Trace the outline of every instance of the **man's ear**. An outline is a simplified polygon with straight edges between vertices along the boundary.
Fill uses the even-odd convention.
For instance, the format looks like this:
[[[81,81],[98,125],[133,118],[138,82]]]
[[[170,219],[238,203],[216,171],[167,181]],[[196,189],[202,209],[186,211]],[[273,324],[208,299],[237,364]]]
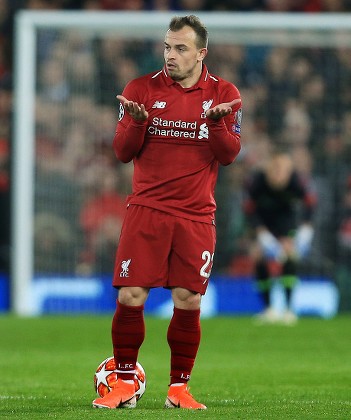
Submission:
[[[207,48],[203,48],[199,50],[198,59],[198,61],[203,61],[206,56],[208,52]]]

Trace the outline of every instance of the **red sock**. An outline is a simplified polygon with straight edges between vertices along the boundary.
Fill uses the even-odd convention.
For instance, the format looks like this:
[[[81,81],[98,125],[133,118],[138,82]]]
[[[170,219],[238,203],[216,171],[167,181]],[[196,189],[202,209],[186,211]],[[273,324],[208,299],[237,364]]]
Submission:
[[[144,341],[145,334],[144,313],[143,315],[144,305],[138,306],[127,306],[117,301],[117,307],[112,322],[112,340],[115,360],[119,378],[129,380],[134,378],[134,372],[138,356],[139,349]]]
[[[170,373],[171,379],[170,383],[185,383],[189,380],[192,369],[194,365],[201,338],[200,317],[200,310],[186,310],[174,308],[174,313],[169,325],[167,336],[168,343],[171,351],[171,371]]]

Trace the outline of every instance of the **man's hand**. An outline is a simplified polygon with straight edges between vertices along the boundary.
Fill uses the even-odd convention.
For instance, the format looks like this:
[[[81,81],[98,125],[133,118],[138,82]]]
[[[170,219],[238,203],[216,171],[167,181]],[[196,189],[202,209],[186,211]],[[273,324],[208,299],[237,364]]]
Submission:
[[[121,95],[117,95],[116,97],[122,104],[127,113],[135,120],[138,121],[146,121],[148,117],[148,113],[145,108],[144,104],[140,104],[140,105],[136,102],[130,101],[123,96]]]
[[[232,107],[237,104],[241,103],[241,99],[236,99],[232,101],[231,102],[219,104],[212,108],[206,111],[206,117],[216,120],[217,120],[228,115],[233,112],[232,111]]]
[[[268,230],[264,229],[260,229],[257,235],[258,243],[260,244],[263,254],[266,258],[273,259],[280,262],[284,257],[284,251],[281,244],[276,237],[271,234]]]
[[[298,228],[294,239],[296,251],[297,255],[301,258],[305,257],[309,252],[310,251],[314,235],[314,229],[310,224],[306,223],[304,224],[303,224]]]

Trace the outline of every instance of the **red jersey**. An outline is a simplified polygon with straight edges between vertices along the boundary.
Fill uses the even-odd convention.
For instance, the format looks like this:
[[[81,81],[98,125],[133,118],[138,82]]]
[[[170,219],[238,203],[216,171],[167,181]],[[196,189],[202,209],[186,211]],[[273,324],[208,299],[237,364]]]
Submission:
[[[134,161],[133,193],[128,198],[127,203],[150,207],[176,216],[207,223],[213,223],[216,206],[214,194],[219,164],[227,165],[234,161],[240,150],[241,104],[236,105],[232,114],[218,120],[206,118],[205,112],[216,105],[240,98],[240,93],[234,85],[216,76],[210,74],[204,64],[203,71],[197,84],[190,88],[184,88],[170,78],[165,68],[160,71],[135,79],[128,83],[122,94],[127,99],[144,105],[149,115],[147,121],[135,121],[124,110],[122,104],[113,144],[116,155],[122,162]]]

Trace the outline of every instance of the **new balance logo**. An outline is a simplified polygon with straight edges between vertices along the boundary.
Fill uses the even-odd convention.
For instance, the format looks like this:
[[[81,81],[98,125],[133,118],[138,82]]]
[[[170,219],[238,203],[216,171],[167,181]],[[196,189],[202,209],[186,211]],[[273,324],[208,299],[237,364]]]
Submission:
[[[155,101],[154,106],[153,104],[152,108],[164,109],[166,106],[166,102],[160,101]]]
[[[129,277],[129,264],[131,263],[131,259],[126,260],[122,261],[121,266],[122,271],[120,273],[120,277]]]

